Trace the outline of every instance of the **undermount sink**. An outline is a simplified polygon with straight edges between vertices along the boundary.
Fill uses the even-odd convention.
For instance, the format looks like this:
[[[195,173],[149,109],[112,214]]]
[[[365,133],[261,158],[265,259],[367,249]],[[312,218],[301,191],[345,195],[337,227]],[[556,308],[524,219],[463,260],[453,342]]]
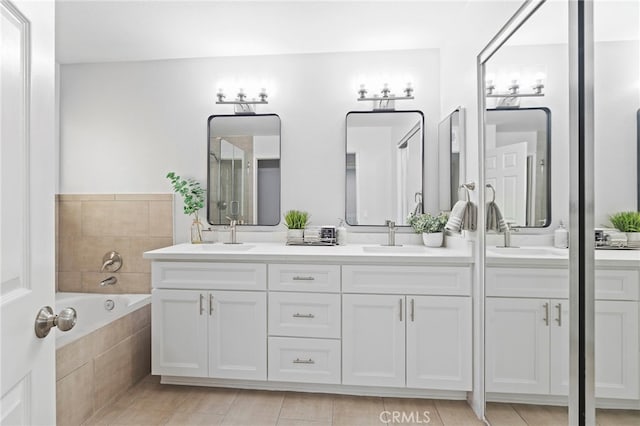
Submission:
[[[421,246],[407,246],[401,245],[393,246],[377,245],[372,246],[363,246],[362,249],[364,252],[377,253],[421,253],[425,251],[425,248]]]
[[[206,251],[217,252],[236,252],[247,251],[255,247],[254,245],[241,243],[235,244],[215,243],[213,244],[201,244],[202,250]]]
[[[528,257],[545,256],[560,257],[567,256],[567,249],[560,249],[552,247],[546,247],[543,246],[539,247],[487,247],[487,256],[514,257]]]

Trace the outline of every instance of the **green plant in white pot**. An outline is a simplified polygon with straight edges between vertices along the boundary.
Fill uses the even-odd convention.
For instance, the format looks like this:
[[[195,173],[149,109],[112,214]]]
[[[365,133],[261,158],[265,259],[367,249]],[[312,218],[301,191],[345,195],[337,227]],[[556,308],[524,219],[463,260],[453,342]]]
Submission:
[[[192,179],[183,179],[174,172],[169,172],[166,176],[170,181],[175,192],[182,195],[184,204],[184,213],[188,215],[193,215],[193,222],[191,226],[191,243],[202,243],[202,234],[203,226],[199,219],[198,211],[204,207],[205,199],[205,191],[200,185],[200,183]]]
[[[442,247],[444,240],[444,229],[448,219],[448,215],[444,213],[434,216],[429,213],[425,213],[423,214],[410,214],[408,217],[408,222],[416,233],[421,233],[422,235],[424,245],[428,247]]]
[[[611,223],[618,231],[626,233],[628,246],[632,248],[640,248],[640,212],[634,211],[627,211],[625,212],[619,212],[609,217]]]
[[[293,210],[289,210],[284,214],[285,224],[288,228],[287,235],[287,241],[298,240],[302,241],[305,228],[309,222],[309,213],[305,211]]]

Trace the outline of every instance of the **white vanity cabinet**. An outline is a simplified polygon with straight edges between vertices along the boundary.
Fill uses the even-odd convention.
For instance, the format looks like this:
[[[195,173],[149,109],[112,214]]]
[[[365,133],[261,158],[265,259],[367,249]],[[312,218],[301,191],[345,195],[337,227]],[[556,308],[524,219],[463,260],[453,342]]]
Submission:
[[[558,395],[569,395],[569,306],[568,299],[569,273],[566,268],[538,268],[488,267],[486,273],[487,280],[486,319],[486,392],[506,394]],[[595,332],[595,392],[597,398],[626,399],[637,400],[640,396],[638,321],[638,293],[640,286],[640,271],[636,269],[596,269]]]
[[[471,302],[470,294],[471,280],[470,267],[395,267],[344,265],[343,270],[343,333],[342,338],[343,384],[455,390],[471,390],[472,339]],[[445,296],[448,291],[457,296]],[[386,290],[389,294],[378,294]]]
[[[266,265],[248,264],[237,265],[189,262],[155,262],[154,267],[154,288],[152,292],[152,373],[161,375],[216,378],[265,380],[267,364],[266,331],[266,291],[241,291],[234,288],[266,289]],[[230,288],[234,290],[216,290],[211,288]]]

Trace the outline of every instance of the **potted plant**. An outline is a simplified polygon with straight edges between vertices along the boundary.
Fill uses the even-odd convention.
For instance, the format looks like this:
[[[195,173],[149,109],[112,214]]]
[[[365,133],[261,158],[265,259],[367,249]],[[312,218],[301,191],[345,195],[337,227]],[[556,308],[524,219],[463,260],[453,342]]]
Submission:
[[[609,217],[611,223],[618,231],[626,233],[628,247],[635,248],[640,248],[640,212],[636,211],[627,211],[625,212],[619,212]]]
[[[308,212],[296,210],[289,210],[284,214],[285,224],[288,228],[287,235],[287,240],[298,240],[302,241],[305,227],[306,227],[309,221],[309,216]]]
[[[202,243],[202,233],[203,227],[198,214],[199,210],[204,207],[205,199],[205,191],[200,185],[200,183],[192,179],[183,179],[173,172],[169,172],[166,176],[170,181],[175,192],[182,195],[184,204],[184,213],[188,215],[193,215],[193,222],[191,226],[191,242],[195,244]]]
[[[428,247],[442,247],[444,240],[444,228],[448,220],[448,216],[446,213],[442,213],[437,216],[434,216],[428,213],[422,214],[409,214],[408,221],[416,233],[421,233],[422,235],[424,245]]]

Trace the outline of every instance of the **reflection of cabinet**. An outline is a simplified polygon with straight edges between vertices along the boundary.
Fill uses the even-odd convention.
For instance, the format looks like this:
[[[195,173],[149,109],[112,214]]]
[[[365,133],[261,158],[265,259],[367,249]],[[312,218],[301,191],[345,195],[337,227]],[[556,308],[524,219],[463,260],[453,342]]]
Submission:
[[[505,268],[489,267],[487,272],[486,329],[486,392],[558,395],[567,395],[569,386],[569,332],[568,281],[568,271],[564,269]],[[640,272],[636,270],[612,270],[598,269],[596,273],[595,334],[595,386],[596,398],[636,399],[640,396],[639,387],[638,293],[640,286]]]
[[[153,324],[154,337],[153,344],[153,374],[185,376],[265,380],[266,376],[266,298],[264,292],[176,290],[155,289],[152,294]]]
[[[488,298],[486,302],[486,314],[487,322],[486,342],[487,351],[486,360],[487,392],[493,392],[543,394],[565,394],[567,382],[564,360],[568,360],[568,311],[568,301],[556,299]]]
[[[456,289],[449,291],[465,293],[465,287],[457,284],[465,275],[470,275],[468,268],[416,268],[387,267],[382,275],[393,274],[395,280],[387,282],[387,291],[400,294],[343,294],[343,384],[458,390],[471,390],[471,298],[458,296],[406,295],[401,293],[409,288],[427,294],[431,291],[442,293],[444,288]],[[343,293],[356,289],[360,293],[379,293],[382,287],[379,279],[371,279],[383,270],[371,266],[345,266],[343,272]]]

